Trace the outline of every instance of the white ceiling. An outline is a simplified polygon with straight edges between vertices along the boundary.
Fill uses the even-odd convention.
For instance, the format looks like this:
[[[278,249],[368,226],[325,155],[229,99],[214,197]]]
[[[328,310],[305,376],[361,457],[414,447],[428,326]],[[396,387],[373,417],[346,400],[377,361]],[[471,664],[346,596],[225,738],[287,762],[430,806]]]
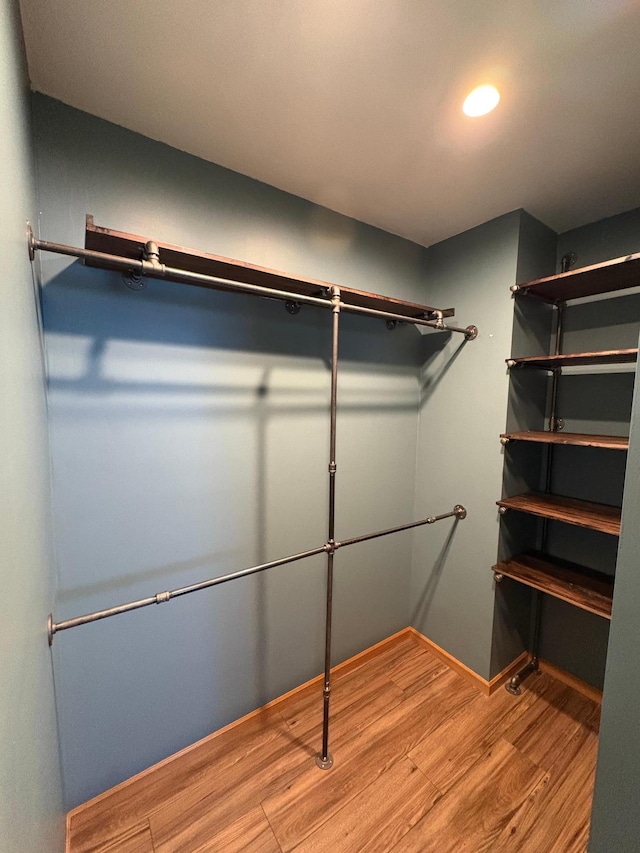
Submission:
[[[640,205],[640,0],[247,0],[20,0],[32,87],[88,112],[427,246],[512,209],[523,207],[559,232]],[[488,81],[502,90],[502,103],[490,116],[469,120],[459,109],[468,90]]]

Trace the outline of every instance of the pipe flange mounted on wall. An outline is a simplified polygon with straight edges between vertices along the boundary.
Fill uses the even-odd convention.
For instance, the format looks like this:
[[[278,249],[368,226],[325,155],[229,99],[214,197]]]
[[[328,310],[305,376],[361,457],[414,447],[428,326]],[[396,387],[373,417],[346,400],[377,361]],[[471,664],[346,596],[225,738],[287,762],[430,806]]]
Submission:
[[[474,325],[470,325],[466,327],[465,340],[475,340],[478,335],[478,328]]]

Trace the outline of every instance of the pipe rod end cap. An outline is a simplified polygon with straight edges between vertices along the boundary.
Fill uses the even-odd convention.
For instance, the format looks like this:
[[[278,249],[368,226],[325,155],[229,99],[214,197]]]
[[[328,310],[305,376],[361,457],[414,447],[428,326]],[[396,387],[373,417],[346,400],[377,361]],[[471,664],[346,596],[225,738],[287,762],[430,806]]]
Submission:
[[[475,340],[478,335],[478,328],[474,325],[470,325],[466,327],[465,340]]]
[[[53,641],[53,637],[55,633],[55,628],[54,626],[52,614],[50,613],[47,620],[47,629],[48,643],[51,648]]]
[[[319,754],[315,757],[315,762],[318,767],[323,770],[328,770],[332,768],[334,762],[333,758],[331,754],[327,752],[326,758],[324,758]]]
[[[457,518],[461,520],[465,519],[467,515],[467,511],[465,507],[461,505],[456,505],[454,508],[454,512]]]

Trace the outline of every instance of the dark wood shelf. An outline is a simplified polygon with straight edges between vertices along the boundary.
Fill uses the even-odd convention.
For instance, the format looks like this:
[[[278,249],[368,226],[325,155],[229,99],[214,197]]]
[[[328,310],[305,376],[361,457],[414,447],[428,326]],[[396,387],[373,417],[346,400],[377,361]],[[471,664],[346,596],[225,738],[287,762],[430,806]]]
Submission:
[[[610,365],[637,362],[638,348],[634,349],[625,349],[553,355],[507,359],[506,362],[509,367],[549,370],[564,367],[588,365]]]
[[[587,611],[608,619],[611,617],[613,590],[614,583],[613,578],[605,574],[556,558],[532,552],[515,556],[492,567],[494,572],[505,576]]]
[[[640,254],[633,254],[604,262],[531,281],[519,286],[517,294],[526,294],[553,304],[578,298],[622,290],[640,286]]]
[[[620,529],[621,509],[617,507],[555,495],[534,493],[528,493],[516,496],[504,498],[496,502],[498,506],[535,515],[540,517],[547,518],[613,535],[619,535]]]
[[[282,272],[249,264],[244,262],[176,246],[154,240],[159,248],[160,262],[167,266],[238,282],[247,283],[286,291],[294,301],[297,295],[324,297],[332,284],[322,281],[298,277]],[[453,308],[440,309],[340,286],[341,297],[346,304],[390,312],[404,316],[422,319],[434,319],[437,311],[446,319],[456,314]],[[137,260],[142,259],[144,246],[153,237],[143,237],[96,226],[91,215],[86,217],[85,248],[91,250]],[[87,265],[110,269],[108,262],[86,261]],[[221,284],[212,284],[210,288],[220,290],[234,290]],[[168,280],[181,281],[179,276],[167,277]],[[194,282],[185,281],[188,285]]]
[[[629,445],[628,437],[605,435],[598,435],[566,432],[560,431],[556,432],[546,431],[522,431],[501,434],[501,439],[511,441],[523,441],[539,443],[603,448],[619,450],[627,450]]]

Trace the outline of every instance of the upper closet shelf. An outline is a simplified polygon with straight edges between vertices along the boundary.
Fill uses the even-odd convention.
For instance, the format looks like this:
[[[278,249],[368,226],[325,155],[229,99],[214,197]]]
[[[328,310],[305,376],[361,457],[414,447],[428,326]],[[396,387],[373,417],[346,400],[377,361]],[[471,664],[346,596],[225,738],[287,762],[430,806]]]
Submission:
[[[176,246],[158,241],[154,241],[159,250],[159,261],[167,267],[219,278],[284,291],[295,301],[297,296],[325,297],[332,285],[326,282],[294,276],[289,274],[231,259]],[[441,309],[340,286],[341,299],[347,305],[387,312],[412,318],[431,320],[454,317],[454,308]],[[142,259],[149,238],[142,237],[94,225],[93,216],[87,215],[86,220],[85,249],[136,260]],[[86,265],[113,268],[107,261],[87,260]],[[215,289],[228,290],[234,289],[222,283],[210,286]],[[166,278],[181,281],[180,276],[172,276]],[[193,280],[183,282],[193,284]]]
[[[637,362],[638,348],[633,349],[626,349],[551,355],[505,359],[508,367],[523,367],[546,370],[551,370],[561,367],[565,367],[589,365],[610,365]]]
[[[555,304],[573,299],[640,286],[640,254],[633,254],[597,264],[531,281],[521,285],[516,285],[511,288],[513,293],[530,295],[549,303]]]

